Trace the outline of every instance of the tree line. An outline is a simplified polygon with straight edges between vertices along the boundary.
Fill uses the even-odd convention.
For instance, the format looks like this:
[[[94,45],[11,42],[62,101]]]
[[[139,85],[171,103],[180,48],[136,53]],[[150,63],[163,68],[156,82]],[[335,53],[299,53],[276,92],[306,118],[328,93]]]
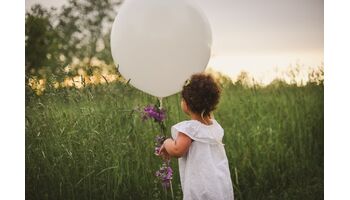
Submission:
[[[30,74],[40,75],[37,72],[42,68],[58,76],[64,74],[64,67],[76,60],[83,63],[88,68],[94,67],[91,62],[94,57],[108,64],[112,64],[113,62],[110,52],[110,32],[114,18],[117,14],[117,11],[123,0],[69,0],[59,8],[46,8],[39,4],[33,6],[25,13],[25,61],[26,77]]]

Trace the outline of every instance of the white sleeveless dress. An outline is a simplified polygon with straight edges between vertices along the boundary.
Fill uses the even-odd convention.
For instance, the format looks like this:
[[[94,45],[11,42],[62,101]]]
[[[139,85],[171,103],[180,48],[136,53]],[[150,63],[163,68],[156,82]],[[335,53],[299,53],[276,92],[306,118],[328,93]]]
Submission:
[[[196,120],[187,120],[174,125],[171,129],[171,133],[174,140],[176,139],[178,132],[182,132],[191,138],[193,141],[188,151],[185,155],[178,159],[179,165],[180,177],[183,194],[183,200],[234,200],[232,183],[226,154],[222,140],[224,133],[223,128],[219,125],[215,119],[212,119],[212,125],[206,125]]]

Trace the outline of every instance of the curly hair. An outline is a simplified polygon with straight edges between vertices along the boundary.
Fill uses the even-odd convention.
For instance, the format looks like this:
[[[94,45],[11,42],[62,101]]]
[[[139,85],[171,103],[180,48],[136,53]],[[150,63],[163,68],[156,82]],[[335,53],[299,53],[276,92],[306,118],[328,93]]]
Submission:
[[[216,109],[216,107],[219,102],[221,91],[221,89],[214,79],[210,74],[200,73],[197,74],[193,74],[190,79],[186,81],[185,85],[184,85],[181,93],[182,97],[185,101],[189,108],[193,113],[199,114],[205,116],[209,116],[212,111]]]

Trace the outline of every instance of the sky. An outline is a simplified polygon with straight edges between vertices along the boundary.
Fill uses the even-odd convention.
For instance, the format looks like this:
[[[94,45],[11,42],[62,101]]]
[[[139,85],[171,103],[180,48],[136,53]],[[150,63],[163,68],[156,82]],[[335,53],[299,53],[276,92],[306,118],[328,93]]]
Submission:
[[[289,67],[299,65],[305,70],[310,67],[317,67],[323,64],[323,52],[324,22],[323,18],[324,12],[324,4],[323,0],[194,0],[203,11],[207,17],[211,26],[213,38],[212,55],[210,60],[208,66],[214,69],[233,77],[237,76],[241,70],[248,72],[259,81],[263,83],[267,83]],[[32,4],[39,3],[47,7],[52,6],[58,7],[64,4],[67,0],[26,0],[25,6],[27,11]]]

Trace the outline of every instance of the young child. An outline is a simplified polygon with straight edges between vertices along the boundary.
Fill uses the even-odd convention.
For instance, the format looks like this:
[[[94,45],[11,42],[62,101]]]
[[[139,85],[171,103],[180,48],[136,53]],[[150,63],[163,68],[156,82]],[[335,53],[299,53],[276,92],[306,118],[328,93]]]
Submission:
[[[182,94],[181,109],[192,119],[184,121],[172,126],[171,131],[172,137],[165,140],[160,150],[160,154],[163,158],[178,157],[181,184],[184,200],[233,200],[234,198],[231,178],[226,154],[222,141],[224,130],[214,118],[211,113],[216,107],[219,101],[220,94],[221,90],[212,77],[207,74],[202,73],[192,75],[190,79],[186,81],[181,94]]]

